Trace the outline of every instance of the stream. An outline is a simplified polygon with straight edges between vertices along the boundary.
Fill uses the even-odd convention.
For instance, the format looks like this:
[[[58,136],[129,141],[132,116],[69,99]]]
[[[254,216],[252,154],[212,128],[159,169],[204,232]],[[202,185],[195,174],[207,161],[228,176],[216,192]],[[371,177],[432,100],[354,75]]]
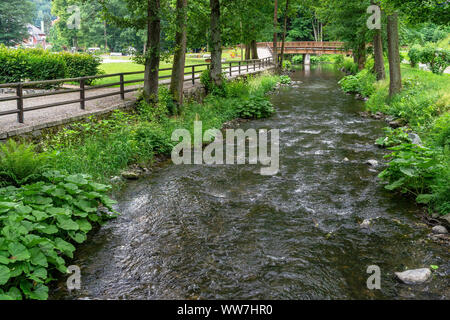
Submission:
[[[363,102],[343,93],[337,83],[342,74],[329,66],[320,66],[305,70],[299,69],[291,77],[296,85],[282,88],[270,98],[277,111],[272,118],[241,123],[240,128],[280,129],[280,170],[276,176],[261,176],[258,165],[176,165],[169,163],[157,169],[148,177],[130,183],[116,195],[120,216],[91,235],[86,243],[80,246],[72,263],[81,267],[81,290],[68,293],[64,278],[50,294],[51,299],[393,299],[450,299],[450,254],[448,248],[427,240],[430,229],[423,224],[417,215],[420,211],[413,201],[385,191],[378,181],[377,174],[381,171],[386,151],[374,146],[375,139],[382,135],[386,122],[361,117],[358,113],[363,110]],[[429,282],[419,285],[404,285],[395,280],[394,272],[431,266],[439,266]],[[365,282],[370,275],[366,271],[371,264],[381,268],[381,290],[369,290]],[[365,163],[371,158],[382,164],[375,168]],[[365,219],[372,219],[369,228],[361,228],[360,223]]]

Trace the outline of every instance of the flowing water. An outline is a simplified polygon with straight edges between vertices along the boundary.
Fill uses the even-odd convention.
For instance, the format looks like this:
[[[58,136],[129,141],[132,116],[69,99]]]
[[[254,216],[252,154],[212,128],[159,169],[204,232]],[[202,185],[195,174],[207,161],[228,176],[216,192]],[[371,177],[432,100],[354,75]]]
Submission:
[[[358,114],[364,104],[341,92],[337,84],[340,74],[327,66],[307,70],[298,70],[291,78],[302,83],[282,89],[271,98],[277,112],[269,119],[240,124],[242,128],[280,128],[280,172],[274,176],[260,176],[259,166],[249,165],[197,166],[167,164],[145,179],[130,183],[118,196],[120,217],[110,222],[93,235],[86,244],[80,247],[73,263],[82,267],[82,289],[74,294],[68,294],[62,281],[53,293],[53,298],[130,299],[275,299],[401,299],[410,298],[449,299],[450,256],[448,248],[428,241],[426,236],[429,231],[417,217],[418,209],[411,200],[400,198],[387,192],[378,184],[377,175],[381,167],[372,168],[364,162],[372,158],[382,163],[385,151],[374,146],[374,140],[381,135],[385,122],[361,118]],[[427,284],[413,286],[399,284],[392,272],[435,265],[440,267]],[[381,270],[381,290],[369,290],[366,285],[368,265],[378,265]],[[369,228],[361,228],[359,224],[365,219],[373,219]]]

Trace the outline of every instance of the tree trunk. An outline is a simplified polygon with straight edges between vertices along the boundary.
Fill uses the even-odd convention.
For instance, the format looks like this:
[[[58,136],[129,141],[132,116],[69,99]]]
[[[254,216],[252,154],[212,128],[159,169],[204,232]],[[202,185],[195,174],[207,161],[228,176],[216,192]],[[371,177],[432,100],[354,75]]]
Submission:
[[[375,30],[374,41],[373,39],[374,57],[375,65],[374,65],[376,77],[378,81],[385,79],[385,72],[384,61],[383,52],[382,35],[381,30]]]
[[[159,74],[160,52],[160,0],[148,0],[147,16],[148,20],[147,37],[147,52],[145,61],[144,92],[144,98],[146,102],[152,104],[158,101]]]
[[[251,47],[249,43],[246,43],[245,46],[245,60],[250,60],[251,58]]]
[[[258,54],[257,45],[256,40],[252,40],[251,43],[251,49],[252,55],[252,59],[259,59]]]
[[[210,0],[211,16],[210,26],[211,28],[211,59],[210,76],[212,80],[215,85],[221,87],[222,85],[222,61],[221,63],[222,55],[221,39],[220,18],[220,0]]]
[[[186,31],[187,9],[187,0],[177,0],[176,7],[176,19],[177,29],[175,37],[175,48],[172,72],[171,78],[170,91],[173,97],[174,101],[179,107],[183,102],[183,93],[185,61],[186,46],[187,38]]]
[[[358,70],[363,70],[365,66],[366,58],[366,46],[365,42],[361,42],[358,47],[357,54],[357,58]]]
[[[287,29],[287,23],[289,4],[289,0],[286,0],[286,5],[284,17],[284,26],[282,38],[282,44],[280,56],[280,68],[283,68],[284,55],[285,49],[285,41]]]
[[[398,22],[398,12],[388,16],[388,22],[387,26],[388,36],[388,53],[389,65],[390,81],[390,85],[389,96],[391,97],[400,92],[402,88],[400,62],[399,45]]]
[[[278,18],[278,0],[275,0],[274,7],[274,26],[273,45],[273,61],[276,69],[277,67],[278,69],[278,50],[277,46],[278,42],[277,36]]]

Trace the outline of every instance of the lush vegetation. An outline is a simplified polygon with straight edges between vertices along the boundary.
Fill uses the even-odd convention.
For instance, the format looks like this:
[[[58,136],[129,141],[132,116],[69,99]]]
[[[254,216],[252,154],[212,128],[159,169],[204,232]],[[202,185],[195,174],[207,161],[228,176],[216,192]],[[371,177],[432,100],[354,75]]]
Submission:
[[[0,70],[0,83],[11,83],[23,81],[30,81],[49,80],[87,76],[99,74],[100,58],[87,54],[53,53],[40,49],[10,49],[0,45],[0,63],[3,66]]]
[[[410,60],[411,66],[415,67],[419,62],[427,65],[430,70],[434,73],[438,74],[442,74],[450,64],[450,50],[441,48],[429,42],[426,46],[422,47],[418,45],[413,46],[408,53],[408,56]]]
[[[203,120],[203,130],[214,128],[221,128],[224,122],[237,118],[258,118],[270,115],[273,111],[271,104],[267,99],[266,94],[280,81],[279,77],[267,75],[244,80],[225,82],[225,90],[220,92],[212,90],[212,94],[205,98],[204,103],[189,102],[182,106],[181,114],[174,117],[169,117],[173,102],[166,87],[161,87],[159,95],[160,104],[156,108],[141,101],[138,107],[138,111],[134,113],[127,113],[116,111],[109,119],[99,120],[91,117],[85,122],[76,123],[54,135],[47,137],[40,147],[44,150],[51,153],[57,151],[58,155],[52,159],[52,169],[66,171],[71,174],[80,173],[86,173],[92,175],[97,181],[108,182],[110,178],[129,166],[134,165],[144,166],[150,164],[156,155],[169,155],[174,143],[170,140],[173,130],[180,128],[193,129],[193,120]]]
[[[89,230],[115,215],[112,206],[114,202],[106,195],[112,190],[110,186],[93,181],[108,182],[112,176],[133,165],[149,165],[157,155],[170,155],[174,142],[170,141],[173,130],[183,128],[193,131],[193,121],[203,120],[203,130],[222,127],[225,122],[237,118],[258,118],[270,116],[274,110],[266,95],[281,79],[277,76],[266,75],[261,77],[244,79],[231,82],[225,81],[224,92],[213,91],[202,103],[190,102],[185,104],[180,115],[173,117],[169,116],[172,100],[167,88],[160,88],[160,103],[156,106],[151,106],[142,101],[135,112],[125,113],[117,110],[111,117],[102,120],[91,117],[87,121],[76,123],[54,135],[44,138],[38,146],[15,142],[11,140],[0,148],[0,271],[0,299],[48,299],[48,284],[60,273],[65,273],[68,261],[72,258],[76,245],[86,241]]]
[[[368,67],[354,76],[344,77],[340,82],[343,90],[360,94],[369,98],[366,105],[370,112],[381,112],[407,123],[408,127],[403,127],[396,129],[387,128],[385,137],[380,138],[375,142],[380,146],[389,148],[392,152],[386,157],[389,161],[388,166],[378,177],[387,182],[386,189],[396,191],[414,196],[417,202],[428,205],[430,212],[437,213],[444,215],[450,212],[450,148],[450,96],[447,91],[450,86],[450,75],[444,74],[434,74],[428,71],[419,70],[407,65],[402,65],[403,83],[403,90],[393,98],[389,98],[389,80],[377,81]],[[422,144],[412,144],[411,131],[420,134]]]
[[[48,284],[58,272],[65,273],[68,259],[73,258],[74,245],[84,242],[87,238],[86,234],[95,226],[113,216],[112,206],[114,202],[107,197],[109,186],[96,183],[87,175],[80,174],[70,175],[65,172],[51,170],[51,163],[56,155],[45,152],[38,154],[33,145],[21,144],[9,140],[0,150],[0,218],[0,300],[11,299],[48,299]],[[102,206],[108,210],[97,211]]]

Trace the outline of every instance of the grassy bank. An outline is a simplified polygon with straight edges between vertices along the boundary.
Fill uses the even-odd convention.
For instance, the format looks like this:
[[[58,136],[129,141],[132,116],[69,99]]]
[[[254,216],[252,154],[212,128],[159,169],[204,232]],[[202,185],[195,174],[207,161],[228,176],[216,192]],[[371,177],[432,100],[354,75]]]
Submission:
[[[245,80],[226,82],[224,90],[217,90],[221,95],[209,95],[202,104],[191,102],[184,105],[180,115],[170,117],[171,99],[165,87],[161,88],[159,106],[151,106],[140,102],[136,111],[127,113],[116,111],[111,117],[102,120],[91,118],[87,121],[76,123],[56,134],[43,139],[39,145],[40,153],[33,145],[19,144],[11,140],[0,148],[0,300],[48,299],[48,285],[57,275],[66,273],[68,261],[72,258],[76,245],[86,241],[88,232],[95,226],[116,215],[111,206],[115,203],[107,196],[111,189],[108,184],[111,178],[133,165],[150,166],[157,155],[170,155],[174,142],[170,140],[174,129],[188,129],[192,134],[194,121],[202,120],[204,131],[215,128],[220,130],[225,122],[238,118],[258,118],[268,116],[275,112],[266,95],[278,82],[287,80],[267,74],[259,77],[251,77]]]
[[[358,93],[368,99],[366,106],[371,113],[381,112],[392,117],[395,121],[391,122],[396,129],[386,128],[386,136],[377,140],[377,144],[383,147],[388,147],[393,152],[387,156],[389,160],[388,166],[379,176],[386,184],[386,189],[414,197],[418,203],[425,204],[431,214],[444,216],[450,213],[450,78],[448,74],[439,75],[413,68],[408,65],[402,65],[403,91],[391,99],[389,95],[389,80],[376,82],[370,66],[354,76],[345,77],[340,83],[343,89],[348,92]],[[421,141],[414,141],[413,132],[417,133]]]

